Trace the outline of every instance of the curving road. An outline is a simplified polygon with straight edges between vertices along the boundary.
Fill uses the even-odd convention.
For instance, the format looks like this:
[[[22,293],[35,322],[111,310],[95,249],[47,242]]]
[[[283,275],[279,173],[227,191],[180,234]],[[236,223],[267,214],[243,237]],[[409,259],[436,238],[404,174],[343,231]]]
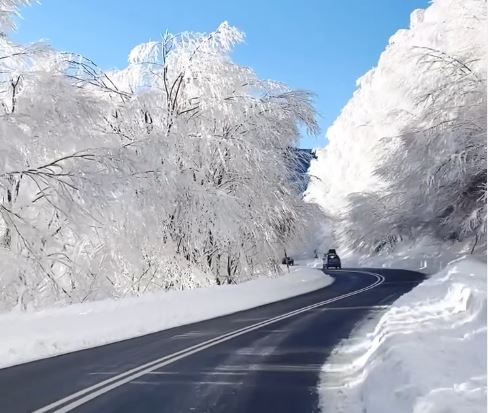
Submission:
[[[318,398],[316,391],[320,369],[331,350],[341,339],[346,338],[356,324],[373,312],[380,311],[423,280],[423,274],[404,270],[382,269],[346,269],[335,271],[326,271],[337,279],[331,286],[317,291],[257,308],[108,345],[20,365],[0,370],[0,413],[27,412],[145,412],[220,412],[224,413],[317,412]]]

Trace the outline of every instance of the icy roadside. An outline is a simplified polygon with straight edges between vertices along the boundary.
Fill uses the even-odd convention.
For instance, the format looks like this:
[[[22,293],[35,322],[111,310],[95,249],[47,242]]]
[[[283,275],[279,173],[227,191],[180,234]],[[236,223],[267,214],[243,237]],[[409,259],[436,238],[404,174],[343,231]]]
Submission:
[[[323,367],[319,387],[320,403],[322,412],[339,412],[412,413],[486,412],[486,322],[486,263],[469,258],[462,258],[452,262],[443,270],[437,273],[398,300],[382,315],[359,326],[355,332],[336,349]]]
[[[29,361],[105,344],[161,330],[228,314],[288,298],[316,290],[331,284],[334,280],[322,272],[312,268],[316,265],[312,262],[305,266],[291,268],[291,273],[275,278],[260,278],[237,285],[215,286],[191,290],[147,294],[140,297],[133,297],[116,300],[110,299],[33,312],[13,312],[0,315],[0,368]]]

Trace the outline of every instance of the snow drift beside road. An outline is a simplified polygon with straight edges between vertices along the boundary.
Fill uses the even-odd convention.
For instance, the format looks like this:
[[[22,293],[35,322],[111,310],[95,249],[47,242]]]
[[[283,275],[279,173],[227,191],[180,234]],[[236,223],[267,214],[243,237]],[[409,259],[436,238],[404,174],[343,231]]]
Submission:
[[[12,365],[118,341],[170,328],[228,314],[277,301],[313,291],[331,284],[334,280],[322,272],[310,267],[316,266],[313,261],[308,267],[292,267],[290,274],[275,278],[263,278],[242,283],[237,285],[215,286],[191,290],[152,293],[141,296],[116,300],[110,299],[33,312],[14,312],[0,315],[0,368]]]
[[[486,413],[486,322],[486,263],[464,258],[455,261],[410,292],[401,297],[379,320],[364,323],[335,350],[323,368],[319,389],[322,412],[326,412],[425,413]]]

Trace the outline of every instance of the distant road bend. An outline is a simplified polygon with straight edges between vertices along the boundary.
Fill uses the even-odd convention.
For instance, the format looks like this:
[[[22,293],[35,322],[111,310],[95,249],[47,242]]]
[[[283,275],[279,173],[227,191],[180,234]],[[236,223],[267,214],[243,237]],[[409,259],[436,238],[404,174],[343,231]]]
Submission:
[[[0,370],[0,413],[31,412],[43,413],[64,412],[165,412],[172,413],[189,412],[256,413],[274,411],[283,413],[318,412],[318,396],[316,392],[321,367],[330,352],[342,338],[346,338],[357,323],[373,311],[383,309],[423,280],[424,275],[412,271],[388,269],[345,269],[328,272],[337,280],[331,286],[300,296],[222,317],[171,329],[103,346],[24,364]]]

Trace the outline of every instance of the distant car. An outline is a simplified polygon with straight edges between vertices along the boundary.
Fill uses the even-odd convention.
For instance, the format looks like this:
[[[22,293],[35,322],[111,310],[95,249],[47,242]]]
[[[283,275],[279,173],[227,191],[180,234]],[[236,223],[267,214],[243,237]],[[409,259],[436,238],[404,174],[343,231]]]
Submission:
[[[291,257],[284,257],[282,260],[282,264],[285,265],[293,266],[294,264],[294,259]]]
[[[338,255],[337,254],[335,249],[329,249],[328,253],[324,256],[323,261],[323,268],[326,269],[334,268],[337,269],[341,269],[341,261]]]

